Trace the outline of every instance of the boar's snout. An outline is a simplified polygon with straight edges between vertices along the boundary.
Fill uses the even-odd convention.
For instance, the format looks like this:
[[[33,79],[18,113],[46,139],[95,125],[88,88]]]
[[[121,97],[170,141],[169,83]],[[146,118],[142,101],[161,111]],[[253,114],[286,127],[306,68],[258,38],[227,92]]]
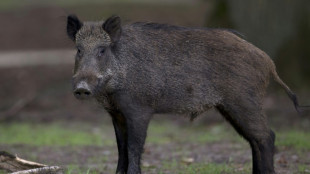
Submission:
[[[72,81],[73,92],[74,96],[78,99],[84,100],[89,99],[96,96],[98,94],[98,90],[101,88],[103,81],[103,76],[98,73],[90,72],[86,72],[88,73],[77,73],[73,76]]]
[[[82,81],[78,83],[75,88],[73,92],[74,92],[74,96],[78,99],[83,99],[81,100],[88,99],[92,96],[92,94],[91,90],[89,86],[85,81]]]

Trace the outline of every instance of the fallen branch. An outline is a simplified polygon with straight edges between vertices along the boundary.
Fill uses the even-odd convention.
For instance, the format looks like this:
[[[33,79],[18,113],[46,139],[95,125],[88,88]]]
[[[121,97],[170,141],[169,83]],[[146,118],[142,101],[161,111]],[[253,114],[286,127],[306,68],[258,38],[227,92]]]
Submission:
[[[56,166],[47,166],[47,165],[34,162],[25,160],[17,157],[9,153],[2,151],[0,151],[0,169],[3,169],[10,172],[15,172],[12,174],[58,174],[62,174],[62,171],[60,167]]]
[[[60,167],[56,166],[50,166],[48,167],[38,168],[34,169],[26,170],[21,171],[12,173],[10,174],[63,174],[63,172]]]

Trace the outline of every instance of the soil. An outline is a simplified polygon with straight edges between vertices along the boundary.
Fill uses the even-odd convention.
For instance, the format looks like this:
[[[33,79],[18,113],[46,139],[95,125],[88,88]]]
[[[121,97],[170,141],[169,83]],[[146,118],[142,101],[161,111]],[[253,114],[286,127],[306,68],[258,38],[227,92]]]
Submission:
[[[172,143],[161,145],[156,145],[146,144],[142,162],[144,172],[150,174],[158,174],[160,171],[166,174],[170,174],[174,171],[179,171],[181,167],[192,164],[185,164],[182,160],[184,153],[195,160],[193,164],[205,164],[212,163],[228,165],[232,165],[236,170],[242,172],[246,166],[250,166],[251,156],[250,148],[243,144],[238,144],[224,141],[200,145],[193,143],[180,144]],[[4,145],[0,145],[0,149],[5,149],[20,155],[21,158],[30,159],[51,165],[57,165],[65,168],[73,164],[84,170],[91,169],[91,171],[97,171],[103,174],[110,174],[115,170],[117,162],[117,148],[112,146],[104,147],[93,146],[73,147],[35,147],[23,145],[12,145],[8,146]],[[298,153],[292,149],[279,149],[275,156],[275,168],[277,173],[286,174],[298,173],[298,164],[310,165],[310,153],[309,151],[302,154]],[[176,160],[177,166],[162,170],[166,162],[171,162]],[[175,150],[181,148],[182,151]]]

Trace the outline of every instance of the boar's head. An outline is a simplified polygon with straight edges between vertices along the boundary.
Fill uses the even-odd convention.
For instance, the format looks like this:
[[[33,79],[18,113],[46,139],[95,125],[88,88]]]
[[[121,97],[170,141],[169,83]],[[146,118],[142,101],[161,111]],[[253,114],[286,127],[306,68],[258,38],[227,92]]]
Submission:
[[[97,95],[102,91],[100,90],[112,89],[114,84],[113,83],[114,73],[117,69],[117,64],[115,56],[116,45],[120,38],[121,34],[121,26],[120,17],[116,16],[112,16],[103,22],[82,22],[74,15],[69,15],[67,18],[67,34],[71,40],[75,43],[77,52],[75,58],[74,74],[72,80],[74,94],[77,99],[87,99]]]

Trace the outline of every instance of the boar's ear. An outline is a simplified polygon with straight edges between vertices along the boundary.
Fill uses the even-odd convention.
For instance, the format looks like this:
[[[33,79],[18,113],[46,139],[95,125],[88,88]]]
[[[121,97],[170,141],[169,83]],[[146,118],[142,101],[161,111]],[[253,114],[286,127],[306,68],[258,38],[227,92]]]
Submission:
[[[119,39],[121,35],[121,20],[119,16],[112,16],[106,20],[103,24],[102,26],[104,30],[108,33],[111,38],[113,43],[117,42]]]
[[[74,42],[76,37],[76,34],[78,31],[82,26],[83,25],[77,17],[78,16],[73,15],[69,15],[67,18],[67,34],[71,40],[72,39]]]

